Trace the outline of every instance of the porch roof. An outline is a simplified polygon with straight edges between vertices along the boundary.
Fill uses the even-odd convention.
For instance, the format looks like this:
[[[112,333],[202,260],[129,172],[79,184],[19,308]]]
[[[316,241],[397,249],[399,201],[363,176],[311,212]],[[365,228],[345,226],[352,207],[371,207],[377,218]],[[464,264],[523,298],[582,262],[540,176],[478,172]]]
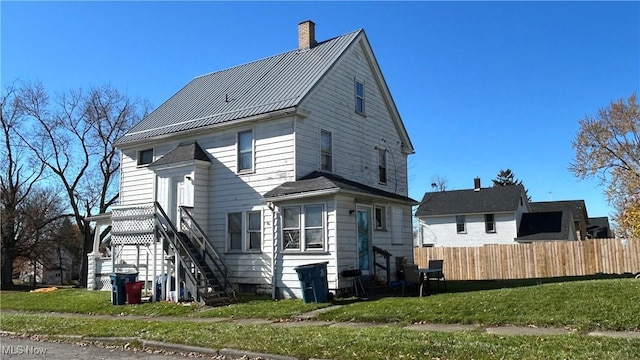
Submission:
[[[268,201],[276,201],[299,197],[306,197],[341,192],[359,194],[376,197],[384,198],[413,205],[419,204],[418,202],[408,197],[382,190],[332,174],[315,171],[303,177],[298,180],[284,183],[264,194],[264,199]]]

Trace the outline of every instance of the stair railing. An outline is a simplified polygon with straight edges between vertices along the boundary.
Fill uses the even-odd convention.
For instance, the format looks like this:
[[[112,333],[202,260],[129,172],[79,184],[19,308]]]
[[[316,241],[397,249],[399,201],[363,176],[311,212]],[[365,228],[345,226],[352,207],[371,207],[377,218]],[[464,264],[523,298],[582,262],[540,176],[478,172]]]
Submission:
[[[178,235],[178,231],[172,221],[171,222],[162,208],[156,201],[155,205],[156,211],[156,229],[170,244],[173,248],[176,256],[183,256],[182,260],[185,271],[185,275],[192,284],[195,284],[196,290],[195,288],[194,294],[198,302],[203,302],[203,296],[208,295],[206,289],[208,286],[206,278],[204,277],[198,281],[195,274],[187,268],[187,263],[195,265],[196,268],[202,275],[205,270],[200,268],[197,262],[188,251],[187,252]],[[200,292],[200,287],[205,289],[204,293]],[[180,254],[180,250],[185,254]]]
[[[181,231],[185,233],[192,242],[201,250],[201,254],[207,263],[208,264],[213,264],[217,273],[222,276],[222,281],[220,281],[221,288],[228,296],[235,297],[235,292],[234,287],[230,280],[229,272],[229,268],[222,258],[210,242],[208,237],[191,214],[191,207],[184,206],[180,206],[180,217]]]
[[[391,272],[390,259],[392,254],[385,250],[376,246],[373,246],[374,260],[374,266],[373,270],[374,272],[374,276],[378,275],[377,274],[377,269],[379,268],[386,271],[386,278],[387,284],[391,284]],[[384,264],[378,263],[378,256],[382,256],[385,262]]]

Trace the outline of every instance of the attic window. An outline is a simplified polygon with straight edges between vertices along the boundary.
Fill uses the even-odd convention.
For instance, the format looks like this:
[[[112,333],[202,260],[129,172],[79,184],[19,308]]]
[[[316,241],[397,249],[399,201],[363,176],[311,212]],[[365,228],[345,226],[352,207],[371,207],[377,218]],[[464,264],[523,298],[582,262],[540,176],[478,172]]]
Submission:
[[[137,160],[137,164],[138,166],[142,166],[147,165],[153,162],[153,149],[144,149],[146,150],[142,150],[138,151]]]
[[[355,82],[355,112],[359,114],[364,115],[365,113],[365,97],[364,82],[356,79]]]

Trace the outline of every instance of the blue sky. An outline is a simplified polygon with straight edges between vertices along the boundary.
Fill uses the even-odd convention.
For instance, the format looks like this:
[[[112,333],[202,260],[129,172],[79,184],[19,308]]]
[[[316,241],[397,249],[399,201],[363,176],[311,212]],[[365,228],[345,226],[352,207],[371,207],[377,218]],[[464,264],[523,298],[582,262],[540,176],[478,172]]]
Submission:
[[[361,28],[365,31],[417,152],[409,160],[410,197],[420,200],[436,175],[447,179],[447,189],[470,189],[476,176],[488,187],[500,169],[511,168],[518,179],[523,181],[534,201],[585,199],[589,216],[609,216],[613,211],[602,194],[604,189],[596,180],[579,181],[567,169],[574,155],[571,142],[578,130],[578,120],[640,89],[640,2],[205,2],[1,2],[1,79],[3,86],[15,79],[42,81],[52,92],[109,83],[133,97],[143,97],[158,106],[196,76],[292,50],[297,46],[297,23],[311,18],[316,24],[316,38],[321,41]]]

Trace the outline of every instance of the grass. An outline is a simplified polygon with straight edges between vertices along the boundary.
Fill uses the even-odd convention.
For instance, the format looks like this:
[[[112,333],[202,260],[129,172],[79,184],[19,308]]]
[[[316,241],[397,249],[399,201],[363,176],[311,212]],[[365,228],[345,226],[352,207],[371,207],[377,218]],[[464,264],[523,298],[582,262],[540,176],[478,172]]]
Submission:
[[[339,321],[379,322],[391,322],[411,323],[422,322],[494,325],[527,325],[564,327],[581,330],[619,330],[640,331],[640,282],[636,279],[615,279],[613,280],[596,280],[546,284],[535,286],[478,291],[463,293],[446,293],[420,298],[384,298],[376,301],[356,303],[319,315],[320,319]]]
[[[38,334],[100,336],[127,336],[213,348],[233,348],[307,358],[359,359],[364,358],[515,359],[605,359],[640,358],[640,340],[584,336],[579,333],[588,330],[617,330],[640,331],[640,279],[609,279],[552,283],[548,284],[463,292],[460,288],[454,292],[425,297],[391,297],[352,303],[318,315],[324,320],[387,323],[383,326],[360,328],[337,328],[324,326],[284,327],[273,325],[242,325],[231,322],[189,322],[180,319],[202,317],[290,319],[296,315],[331,304],[307,304],[295,299],[275,301],[262,297],[241,297],[235,304],[214,308],[162,302],[136,305],[114,306],[110,304],[110,293],[67,289],[46,293],[0,291],[0,307],[4,310],[27,311],[31,313],[1,313],[1,330]],[[402,329],[401,325],[420,322],[457,323],[488,325],[513,325],[556,326],[580,330],[572,335],[550,336],[501,336],[472,331],[450,333],[418,332]],[[173,319],[134,320],[123,316],[109,318],[48,316],[47,312],[119,315],[177,316]]]
[[[140,337],[145,339],[212,348],[232,348],[298,357],[302,359],[315,358],[350,359],[416,359],[420,358],[445,359],[603,359],[623,359],[640,358],[640,343],[636,340],[590,337],[575,335],[539,337],[529,336],[498,336],[471,331],[454,333],[418,332],[401,329],[395,326],[364,328],[330,328],[325,326],[303,327],[278,327],[270,325],[239,325],[232,323],[197,323],[116,319],[57,318],[45,315],[1,314],[3,330],[43,334],[65,335]]]

